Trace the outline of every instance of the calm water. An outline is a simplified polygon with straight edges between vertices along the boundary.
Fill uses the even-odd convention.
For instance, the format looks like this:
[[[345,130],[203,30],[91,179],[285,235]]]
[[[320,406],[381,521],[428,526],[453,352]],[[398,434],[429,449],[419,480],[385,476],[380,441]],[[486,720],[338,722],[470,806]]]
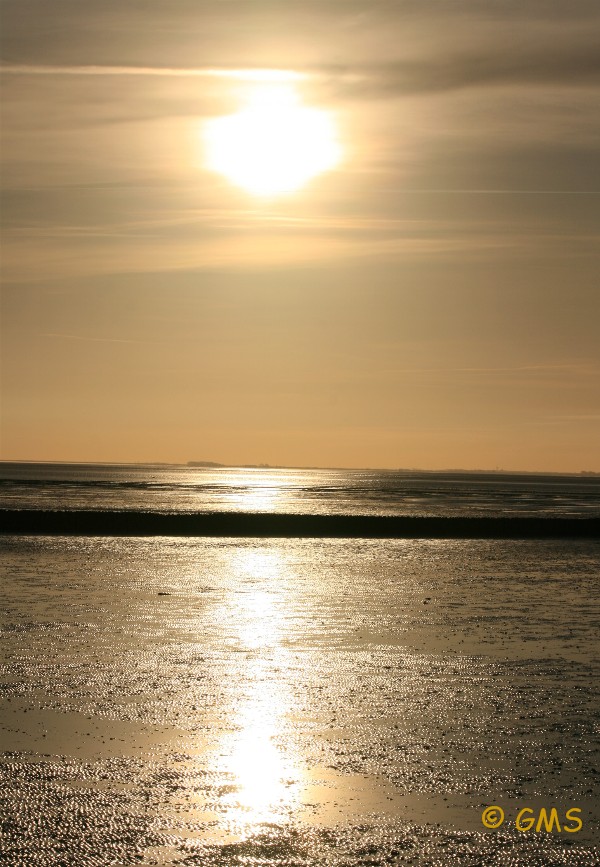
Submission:
[[[482,474],[450,474],[333,470],[211,469],[135,466],[12,464],[0,464],[0,508],[97,509],[130,509],[168,511],[218,511],[361,514],[450,515],[533,515],[600,516],[600,476],[561,476]]]
[[[0,623],[3,642],[0,783],[4,827],[0,863],[23,866],[150,864],[233,867],[251,865],[358,867],[362,865],[590,865],[599,863],[600,758],[597,677],[600,666],[600,543],[579,541],[134,539],[0,537]],[[263,471],[215,471],[90,468],[69,471],[53,468],[41,478],[5,484],[3,504],[183,508],[257,508],[298,510],[344,511],[403,511],[411,499],[416,513],[454,513],[474,506],[485,513],[515,508],[587,514],[598,509],[596,480],[538,478],[531,488],[521,479]],[[519,809],[557,808],[562,831],[518,833],[513,825]],[[499,830],[485,830],[480,814],[487,805],[502,805],[507,819]],[[570,834],[563,829],[567,809],[581,808],[582,831]]]

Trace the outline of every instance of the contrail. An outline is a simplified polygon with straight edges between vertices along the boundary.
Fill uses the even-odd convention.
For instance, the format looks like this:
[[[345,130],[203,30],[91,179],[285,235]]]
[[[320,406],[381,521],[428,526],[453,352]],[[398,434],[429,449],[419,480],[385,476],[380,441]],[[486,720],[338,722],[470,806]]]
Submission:
[[[112,66],[98,65],[62,66],[25,64],[0,64],[0,71],[4,74],[73,76],[138,76],[222,78],[262,82],[278,82],[295,81],[307,78],[307,74],[291,70],[273,69],[242,69],[215,67],[187,68],[159,67]]]

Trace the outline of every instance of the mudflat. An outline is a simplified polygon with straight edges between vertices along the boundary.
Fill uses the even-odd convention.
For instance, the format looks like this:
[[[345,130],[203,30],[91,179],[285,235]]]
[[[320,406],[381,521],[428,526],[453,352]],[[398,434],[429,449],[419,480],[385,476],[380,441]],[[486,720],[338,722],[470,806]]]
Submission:
[[[8,864],[332,865],[397,864],[448,865],[593,865],[599,861],[597,701],[594,686],[600,663],[597,641],[599,543],[588,540],[449,540],[109,538],[4,536],[2,572],[3,707],[0,719],[3,833],[0,854]],[[502,826],[485,828],[481,813],[492,805],[505,811]]]

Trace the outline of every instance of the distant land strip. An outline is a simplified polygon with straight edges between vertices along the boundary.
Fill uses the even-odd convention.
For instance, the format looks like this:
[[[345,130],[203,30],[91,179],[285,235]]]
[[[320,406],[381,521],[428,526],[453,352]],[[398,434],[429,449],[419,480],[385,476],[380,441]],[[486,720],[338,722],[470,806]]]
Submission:
[[[498,539],[539,539],[562,538],[600,539],[600,518],[532,517],[451,517],[280,514],[227,512],[211,513],[164,513],[154,512],[77,510],[65,511],[19,510],[0,510],[0,533],[7,534],[85,536],[157,536],[277,538],[325,538]]]

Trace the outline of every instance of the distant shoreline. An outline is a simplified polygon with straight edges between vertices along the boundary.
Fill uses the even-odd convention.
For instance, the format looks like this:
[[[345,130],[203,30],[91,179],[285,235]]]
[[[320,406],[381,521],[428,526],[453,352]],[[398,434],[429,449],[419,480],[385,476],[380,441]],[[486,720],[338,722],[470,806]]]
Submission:
[[[300,466],[257,464],[224,464],[207,461],[191,461],[186,463],[152,462],[60,461],[16,460],[0,459],[0,466],[38,466],[61,467],[106,467],[124,468],[129,467],[138,469],[144,467],[173,468],[195,470],[249,470],[253,469],[265,471],[274,470],[299,471],[316,471],[392,473],[438,475],[469,475],[554,477],[593,478],[600,478],[600,471],[585,470],[575,471],[524,470],[444,468],[440,469],[377,467],[346,467]]]
[[[528,517],[493,518],[487,517],[432,517],[353,515],[321,515],[224,512],[212,513],[161,513],[157,512],[76,510],[70,511],[0,510],[0,533],[6,535],[123,536],[181,536],[194,537],[275,538],[470,539],[548,539],[557,538],[600,539],[600,518]]]

